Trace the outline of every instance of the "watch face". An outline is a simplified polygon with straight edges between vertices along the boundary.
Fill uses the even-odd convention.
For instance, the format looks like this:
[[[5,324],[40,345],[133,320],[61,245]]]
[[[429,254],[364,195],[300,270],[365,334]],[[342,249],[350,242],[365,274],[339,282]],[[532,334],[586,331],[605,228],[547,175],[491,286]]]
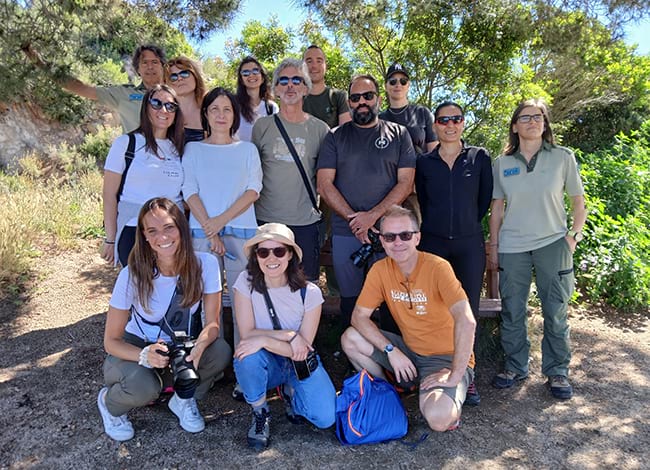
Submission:
[[[387,344],[384,350],[387,354],[388,353],[392,352],[394,348],[392,344]]]
[[[582,232],[578,232],[574,235],[574,239],[577,241],[575,242],[581,242],[584,238],[584,236]]]

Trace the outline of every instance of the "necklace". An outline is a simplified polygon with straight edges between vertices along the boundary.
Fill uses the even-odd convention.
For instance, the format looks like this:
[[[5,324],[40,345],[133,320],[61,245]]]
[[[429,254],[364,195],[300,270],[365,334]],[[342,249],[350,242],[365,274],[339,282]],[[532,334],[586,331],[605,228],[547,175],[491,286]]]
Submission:
[[[391,114],[395,115],[399,115],[404,113],[407,109],[408,108],[408,104],[400,108],[393,108],[389,107],[388,110]],[[397,109],[397,111],[396,111],[393,109]]]

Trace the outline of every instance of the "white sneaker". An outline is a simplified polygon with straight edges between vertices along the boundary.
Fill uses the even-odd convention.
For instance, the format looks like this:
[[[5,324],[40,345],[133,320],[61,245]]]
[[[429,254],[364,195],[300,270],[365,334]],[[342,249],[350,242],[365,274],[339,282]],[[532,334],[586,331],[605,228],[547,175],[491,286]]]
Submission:
[[[195,398],[186,399],[182,399],[175,393],[169,401],[168,404],[169,409],[179,418],[179,422],[181,427],[188,432],[195,433],[203,431],[205,428],[205,422],[198,409]]]
[[[125,441],[134,437],[134,430],[132,425],[126,416],[126,414],[116,417],[110,414],[110,413],[106,407],[105,398],[108,388],[104,387],[99,392],[97,400],[98,409],[102,418],[105,431],[108,436],[117,441]]]

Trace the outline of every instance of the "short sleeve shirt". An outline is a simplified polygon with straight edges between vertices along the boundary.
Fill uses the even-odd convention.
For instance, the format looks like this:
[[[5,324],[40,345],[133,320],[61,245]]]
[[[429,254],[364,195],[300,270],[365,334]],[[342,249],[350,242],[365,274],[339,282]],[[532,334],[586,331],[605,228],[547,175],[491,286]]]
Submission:
[[[137,87],[130,85],[102,87],[96,87],[98,102],[103,105],[113,109],[118,113],[124,132],[128,133],[138,128],[140,124],[140,112],[143,99],[146,89],[142,83]]]
[[[401,110],[395,112],[389,108],[381,113],[379,117],[382,119],[400,124],[406,127],[408,130],[415,148],[418,153],[425,153],[427,144],[437,140],[433,127],[434,116],[429,109],[423,106],[417,105],[408,105]]]
[[[308,113],[325,122],[331,128],[337,127],[339,123],[339,115],[349,112],[349,107],[347,101],[347,93],[343,90],[339,90],[326,87],[324,91],[318,95],[306,95],[303,102],[303,111]]]

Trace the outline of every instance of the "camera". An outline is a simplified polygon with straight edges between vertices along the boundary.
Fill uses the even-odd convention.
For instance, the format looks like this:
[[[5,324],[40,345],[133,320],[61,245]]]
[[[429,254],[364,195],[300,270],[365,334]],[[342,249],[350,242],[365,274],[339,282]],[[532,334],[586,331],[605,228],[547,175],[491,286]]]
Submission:
[[[379,238],[379,234],[370,229],[368,231],[368,237],[371,243],[365,243],[357,250],[350,255],[350,258],[355,266],[362,269],[367,264],[368,260],[373,253],[381,253],[384,251]]]
[[[172,343],[167,343],[168,352],[166,353],[159,351],[160,353],[169,357],[169,364],[172,372],[174,385],[174,390],[178,392],[189,391],[195,389],[199,382],[199,377],[192,362],[186,361],[186,358],[196,343],[182,331],[174,331],[174,336],[172,336]]]

